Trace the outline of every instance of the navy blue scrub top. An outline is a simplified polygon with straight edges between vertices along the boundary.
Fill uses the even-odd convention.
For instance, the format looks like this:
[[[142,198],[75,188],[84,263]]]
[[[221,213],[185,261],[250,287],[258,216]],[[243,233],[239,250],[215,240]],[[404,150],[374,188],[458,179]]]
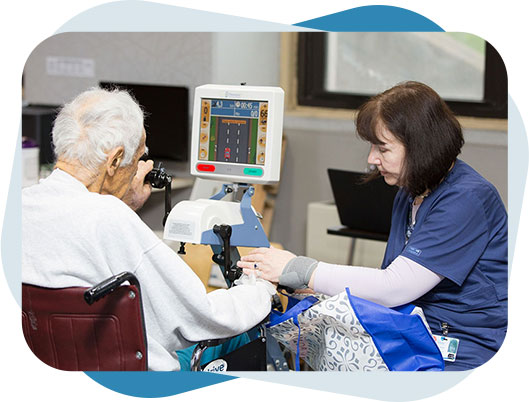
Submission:
[[[497,352],[506,334],[507,322],[508,236],[507,213],[496,189],[465,162],[458,160],[442,183],[422,203],[417,212],[415,226],[407,244],[405,235],[409,211],[414,200],[402,189],[398,192],[393,205],[391,229],[382,268],[386,268],[400,254],[444,277],[438,285],[413,303],[422,308],[433,333],[443,335],[443,323],[449,327],[446,336],[458,338],[460,342],[455,363],[446,362],[446,370],[464,370],[474,368],[486,362]]]

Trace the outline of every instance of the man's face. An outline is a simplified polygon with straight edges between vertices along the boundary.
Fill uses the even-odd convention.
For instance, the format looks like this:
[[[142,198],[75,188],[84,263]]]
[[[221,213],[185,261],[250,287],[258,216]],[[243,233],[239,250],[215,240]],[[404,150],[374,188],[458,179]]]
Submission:
[[[134,155],[130,164],[126,166],[119,166],[111,180],[108,180],[108,184],[104,187],[104,193],[111,194],[121,199],[126,194],[137,171],[138,167],[138,162],[145,152],[146,148],[145,144],[146,140],[146,134],[144,129],[143,134],[139,146]]]

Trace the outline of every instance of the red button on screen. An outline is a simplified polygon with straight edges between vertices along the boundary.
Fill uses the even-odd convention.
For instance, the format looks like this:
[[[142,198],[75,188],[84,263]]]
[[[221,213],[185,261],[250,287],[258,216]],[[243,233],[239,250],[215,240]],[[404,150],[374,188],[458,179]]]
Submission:
[[[197,170],[200,171],[209,172],[213,172],[215,171],[215,167],[214,165],[206,164],[197,164]]]

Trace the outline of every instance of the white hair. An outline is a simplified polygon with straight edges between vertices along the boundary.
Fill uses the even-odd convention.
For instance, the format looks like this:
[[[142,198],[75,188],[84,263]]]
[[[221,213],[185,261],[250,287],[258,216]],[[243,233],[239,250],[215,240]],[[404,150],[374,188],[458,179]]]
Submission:
[[[143,134],[143,127],[144,115],[139,105],[128,92],[116,89],[108,90],[93,88],[82,93],[61,109],[55,121],[52,133],[55,153],[56,157],[76,161],[94,173],[107,158],[107,152],[119,146],[124,146],[124,154],[121,165],[125,166],[131,163],[132,159],[138,148]]]

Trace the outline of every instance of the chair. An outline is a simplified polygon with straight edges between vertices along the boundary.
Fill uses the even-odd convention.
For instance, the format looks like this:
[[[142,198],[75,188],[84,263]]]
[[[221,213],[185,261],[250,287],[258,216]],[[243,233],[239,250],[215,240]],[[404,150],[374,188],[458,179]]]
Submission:
[[[22,283],[22,323],[24,336],[29,347],[38,358],[50,366],[58,369],[70,371],[145,371],[148,366],[147,343],[142,305],[140,284],[132,273],[123,272],[108,279],[91,288],[75,287],[52,289]],[[263,322],[258,327],[258,334],[253,341],[222,357],[223,363],[232,371],[259,371],[266,370],[266,338]],[[224,343],[231,338],[200,341],[197,345],[192,358],[192,371],[201,371],[206,365],[201,366],[201,358],[204,351],[209,347]],[[225,371],[217,366],[211,371]],[[120,286],[127,280],[131,285]]]
[[[147,344],[143,314],[140,285],[134,275],[128,271],[114,276],[89,289],[80,287],[53,289],[40,287],[22,283],[22,319],[23,331],[27,344],[37,357],[47,364],[58,369],[72,371],[142,371],[147,369]],[[120,286],[127,280],[131,285]]]

